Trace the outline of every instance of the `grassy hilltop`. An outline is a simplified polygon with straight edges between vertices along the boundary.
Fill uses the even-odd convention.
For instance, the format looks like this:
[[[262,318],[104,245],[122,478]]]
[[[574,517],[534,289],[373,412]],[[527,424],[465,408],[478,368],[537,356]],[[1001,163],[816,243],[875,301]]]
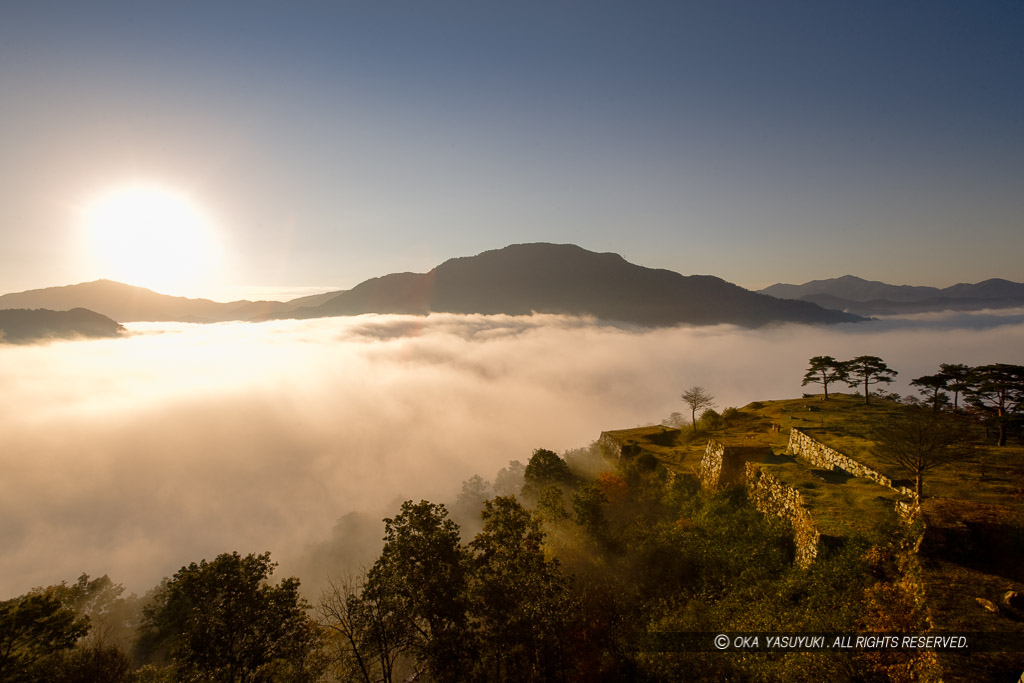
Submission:
[[[696,432],[689,424],[676,429],[659,425],[607,432],[626,457],[647,452],[679,477],[696,479],[709,439],[730,446],[769,445],[774,456],[756,465],[796,490],[823,535],[848,539],[873,535],[881,530],[902,527],[920,541],[904,549],[896,582],[921,607],[921,620],[915,627],[941,632],[1024,633],[1024,612],[1004,600],[1008,591],[1024,592],[1024,446],[997,447],[986,442],[984,428],[975,427],[973,452],[965,459],[934,469],[926,475],[919,518],[910,526],[897,523],[896,503],[910,498],[870,480],[840,471],[824,471],[787,452],[791,429],[795,429],[892,479],[894,486],[911,484],[906,473],[879,456],[872,435],[875,426],[898,418],[908,406],[876,398],[867,405],[861,396],[837,394],[824,401],[820,397],[758,402],[723,412],[723,420],[700,421]],[[981,655],[937,655],[932,673],[950,680],[998,680],[1024,666],[1020,653],[989,653]]]

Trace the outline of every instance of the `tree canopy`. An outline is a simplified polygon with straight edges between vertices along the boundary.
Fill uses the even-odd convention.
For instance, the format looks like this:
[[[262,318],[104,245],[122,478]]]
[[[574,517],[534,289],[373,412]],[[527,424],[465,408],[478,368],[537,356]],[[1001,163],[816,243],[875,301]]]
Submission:
[[[470,608],[480,644],[480,673],[484,679],[499,681],[554,680],[565,664],[562,648],[567,627],[565,597],[566,584],[556,561],[546,559],[543,546],[544,536],[540,520],[513,497],[498,497],[487,502],[481,515],[485,526],[469,544],[473,553]]]
[[[0,602],[0,681],[27,681],[42,680],[36,668],[56,653],[72,648],[78,640],[90,630],[88,619],[79,617],[73,609],[65,605],[52,590],[32,592],[14,599]]]
[[[308,604],[299,594],[299,579],[285,578],[276,586],[267,582],[275,566],[268,553],[242,556],[235,552],[182,567],[165,585],[146,612],[150,644],[167,652],[180,678],[233,683],[250,683],[275,680],[302,680],[312,678],[313,656],[319,644],[319,631],[307,614]]]
[[[828,388],[829,384],[846,381],[849,373],[847,363],[839,361],[831,356],[816,356],[809,359],[809,365],[802,382],[802,386],[812,383],[822,384],[824,392],[824,398],[828,400]]]
[[[380,556],[368,573],[366,584],[368,593],[380,604],[387,602],[398,617],[388,624],[392,631],[387,638],[396,642],[407,642],[409,655],[424,665],[434,680],[462,680],[471,663],[472,651],[468,630],[466,597],[468,553],[461,544],[459,526],[448,517],[446,506],[423,501],[416,503],[407,500],[394,518],[385,519],[385,543]]]
[[[974,367],[969,376],[969,386],[966,391],[967,401],[972,405],[995,414],[999,429],[998,446],[1005,446],[1007,442],[1007,427],[1011,417],[1019,413],[1024,401],[1024,366],[1000,363]]]
[[[911,380],[909,385],[917,387],[922,395],[926,396],[934,411],[938,411],[943,401],[948,402],[948,399],[943,392],[948,386],[950,379],[947,375],[938,372],[938,374],[922,376]]]
[[[697,429],[697,413],[705,409],[714,407],[715,403],[714,397],[701,386],[696,385],[686,390],[681,396],[681,400],[691,409],[691,420],[695,433]]]
[[[916,406],[909,406],[902,414],[876,424],[871,435],[875,445],[875,452],[878,458],[893,465],[914,478],[917,499],[922,501],[924,475],[932,469],[970,457],[973,451],[968,432],[958,418],[950,414],[941,414]]]
[[[552,484],[565,484],[573,479],[566,462],[551,450],[541,448],[535,450],[524,471],[524,485],[535,495],[547,485]]]
[[[870,386],[881,383],[891,383],[897,371],[890,369],[880,357],[867,355],[861,355],[845,363],[848,370],[848,376],[845,380],[851,388],[863,385],[865,403],[870,403]]]

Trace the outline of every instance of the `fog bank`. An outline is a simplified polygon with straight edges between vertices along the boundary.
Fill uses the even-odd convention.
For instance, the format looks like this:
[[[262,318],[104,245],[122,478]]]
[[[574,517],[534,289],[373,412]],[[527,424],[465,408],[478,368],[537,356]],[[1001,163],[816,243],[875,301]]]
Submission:
[[[267,550],[286,562],[328,535],[337,518],[351,510],[390,515],[401,498],[452,498],[462,480],[477,472],[488,479],[511,459],[526,460],[534,448],[566,449],[591,443],[602,430],[655,422],[682,408],[678,395],[690,385],[701,384],[716,396],[719,409],[759,400],[800,396],[800,382],[811,355],[879,355],[901,374],[891,389],[907,394],[909,379],[937,371],[938,363],[1024,363],[1024,321],[988,313],[983,315],[930,316],[824,328],[789,325],[753,330],[725,326],[644,330],[603,325],[587,319],[552,316],[384,316],[208,325],[131,324],[128,338],[0,348],[0,595],[0,599],[81,574],[105,574],[140,594],[187,563],[234,550],[245,553]]]

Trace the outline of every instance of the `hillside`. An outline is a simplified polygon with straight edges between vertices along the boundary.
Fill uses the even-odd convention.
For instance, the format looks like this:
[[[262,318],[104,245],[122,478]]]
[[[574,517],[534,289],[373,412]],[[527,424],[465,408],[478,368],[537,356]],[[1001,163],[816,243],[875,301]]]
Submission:
[[[151,321],[210,322],[234,320],[246,320],[270,313],[286,311],[291,307],[287,303],[239,301],[224,303],[208,300],[171,296],[157,293],[147,289],[106,280],[98,280],[92,282],[33,290],[0,296],[0,308],[8,308],[64,310],[75,308],[86,308],[121,322]]]
[[[45,339],[87,337],[93,338],[116,337],[123,331],[123,327],[110,318],[83,308],[77,308],[67,311],[57,311],[41,309],[30,310],[24,309],[0,310],[0,343],[24,343]]]
[[[912,500],[898,491],[905,475],[877,457],[869,436],[872,426],[906,408],[882,399],[866,406],[857,396],[838,394],[823,402],[819,397],[752,403],[729,414],[722,426],[693,433],[688,425],[678,429],[654,426],[604,432],[599,443],[619,457],[629,459],[647,452],[678,477],[699,481],[707,488],[708,440],[724,445],[727,454],[721,465],[725,473],[729,450],[746,463],[745,487],[752,498],[751,475],[775,482],[771,510],[789,519],[799,551],[800,543],[814,543],[811,559],[817,552],[826,556],[861,536],[892,532],[898,518],[911,541],[896,563],[900,570],[893,585],[904,591],[921,612],[930,632],[971,633],[981,647],[998,642],[1011,644],[1006,651],[972,652],[969,659],[958,653],[939,653],[934,660],[948,680],[1014,680],[1024,666],[1018,646],[1024,641],[1024,613],[1020,596],[1024,591],[1024,446],[997,447],[980,442],[971,458],[928,472],[924,501],[916,511]],[[893,480],[891,487],[835,466],[826,468],[795,447],[793,435],[798,432]],[[803,516],[779,508],[780,491],[790,491]],[[770,449],[769,455],[755,454],[755,445]]]
[[[837,278],[811,281],[800,285],[778,283],[764,289],[760,293],[787,299],[808,301],[833,310],[840,310],[860,315],[889,315],[951,310],[964,311],[1024,307],[1024,284],[998,279],[991,279],[973,284],[963,283],[944,288],[886,284],[847,275]]]
[[[808,302],[789,301],[754,293],[715,277],[699,275],[686,276],[667,270],[648,268],[629,263],[617,254],[591,252],[574,245],[537,243],[513,245],[474,256],[450,259],[425,274],[398,273],[368,280],[320,305],[296,310],[284,316],[305,318],[370,313],[425,314],[431,312],[494,314],[528,314],[532,312],[594,316],[601,319],[651,326],[730,323],[753,327],[775,322],[833,323],[858,321],[859,317],[827,310]]]

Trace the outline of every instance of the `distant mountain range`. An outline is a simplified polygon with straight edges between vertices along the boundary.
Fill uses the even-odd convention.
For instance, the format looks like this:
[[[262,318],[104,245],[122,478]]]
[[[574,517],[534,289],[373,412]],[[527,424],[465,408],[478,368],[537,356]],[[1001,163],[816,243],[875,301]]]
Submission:
[[[617,254],[592,252],[573,245],[538,243],[514,245],[472,256],[448,260],[427,273],[396,273],[368,280],[351,289],[287,301],[238,301],[227,303],[171,296],[107,280],[0,295],[0,309],[88,309],[121,322],[152,321],[206,322],[324,317],[376,313],[425,314],[431,312],[498,314],[550,313],[593,316],[600,319],[652,326],[729,323],[752,327],[775,322],[831,323],[862,321],[861,317],[825,309],[813,303],[785,300],[753,292],[715,277],[700,275],[686,276],[668,270],[652,269],[629,263]]]
[[[427,273],[398,273],[368,280],[316,306],[301,307],[272,317],[311,318],[377,312],[415,314],[438,312],[490,314],[528,314],[532,312],[594,316],[600,319],[652,326],[730,323],[752,327],[774,322],[834,323],[858,321],[859,317],[825,309],[807,302],[787,301],[747,290],[716,277],[700,275],[685,276],[672,271],[638,266],[613,253],[595,253],[574,245],[534,243],[513,245],[473,256],[448,260]]]
[[[120,322],[157,321],[197,322],[203,323],[250,319],[288,311],[295,307],[315,305],[337,293],[307,297],[286,303],[271,301],[238,301],[225,303],[160,294],[147,289],[106,280],[100,280],[81,284],[32,290],[0,296],[0,309],[33,309],[38,308],[62,310],[79,307],[98,312]]]
[[[116,337],[125,329],[112,319],[81,307],[65,311],[19,309],[15,310],[0,310],[0,343],[21,343],[51,338],[100,337]]]
[[[964,311],[1024,307],[1024,284],[1001,279],[990,279],[974,284],[963,283],[944,288],[887,284],[847,275],[837,278],[811,281],[801,285],[787,284],[776,284],[759,291],[760,293],[781,298],[811,302],[830,309],[864,316],[952,310]]]

